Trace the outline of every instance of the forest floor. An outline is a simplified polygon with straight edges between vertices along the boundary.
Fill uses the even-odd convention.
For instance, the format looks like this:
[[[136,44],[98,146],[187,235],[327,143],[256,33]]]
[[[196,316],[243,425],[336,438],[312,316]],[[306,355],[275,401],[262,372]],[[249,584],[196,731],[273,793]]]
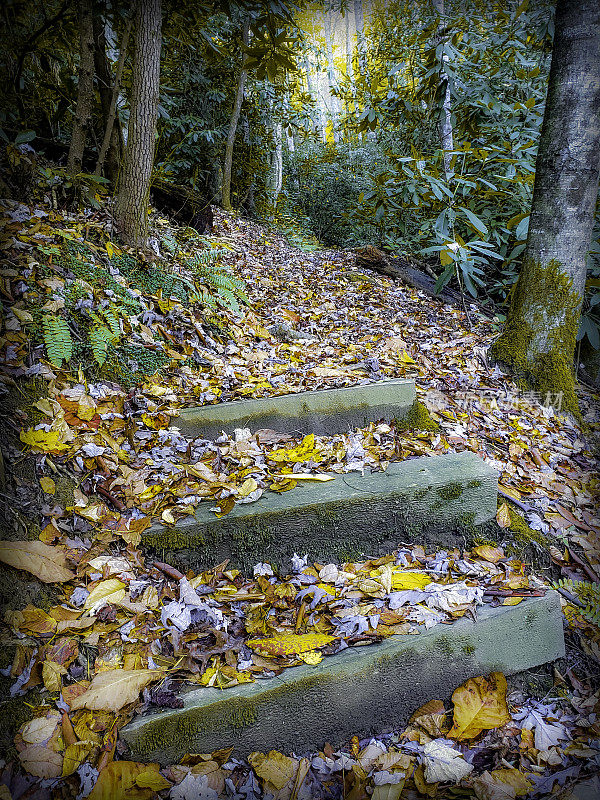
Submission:
[[[600,652],[597,441],[600,428],[599,394],[581,385],[579,392],[585,430],[533,393],[524,391],[485,358],[499,325],[472,305],[466,314],[383,277],[355,268],[353,252],[303,249],[254,222],[217,212],[213,236],[197,238],[158,215],[152,218],[152,254],[141,264],[114,244],[108,212],[59,213],[42,203],[31,207],[7,203],[0,242],[8,265],[1,273],[4,305],[1,385],[5,390],[3,528],[0,560],[11,566],[3,579],[4,635],[11,660],[5,666],[6,713],[22,721],[1,768],[0,798],[259,798],[359,798],[477,797],[482,800],[569,795],[570,785],[599,771]],[[505,589],[504,603],[517,603],[523,590],[542,590],[561,579],[568,657],[517,682],[478,678],[458,688],[451,701],[433,697],[406,728],[312,753],[256,753],[239,760],[225,740],[219,753],[190,756],[167,768],[130,762],[117,732],[133,715],[151,707],[178,707],[178,686],[229,686],[270,676],[298,663],[315,663],[345,647],[368,644],[474,613],[486,588]],[[414,543],[386,557],[342,565],[307,563],[300,552],[283,575],[260,563],[246,576],[224,564],[185,577],[144,550],[141,535],[154,522],[171,525],[205,501],[222,517],[238,502],[258,502],[265,491],[292,492],[299,480],[316,479],[323,473],[385,469],[389,461],[470,449],[500,472],[499,543],[483,543],[467,551],[428,552]],[[309,435],[298,439],[269,430],[188,442],[176,427],[180,408],[211,402],[336,387],[395,376],[411,378],[435,425],[404,433],[385,423],[330,437]],[[50,365],[39,335],[40,316],[96,314],[97,324],[109,324],[110,308],[118,321],[112,344],[130,355],[127,364],[71,370]],[[198,278],[194,255],[211,253],[245,283],[249,304],[238,311],[232,299],[208,312],[180,290]],[[134,352],[165,360],[161,370],[126,386],[122,375],[142,375]],[[472,713],[468,738],[456,733],[474,693],[489,712],[487,721]],[[445,590],[445,602],[423,604],[420,591],[428,574]],[[391,590],[415,591],[399,609],[389,605]],[[70,322],[70,335],[77,341],[82,329]],[[247,598],[234,605],[224,602],[231,594]],[[157,275],[182,277],[165,285]]]

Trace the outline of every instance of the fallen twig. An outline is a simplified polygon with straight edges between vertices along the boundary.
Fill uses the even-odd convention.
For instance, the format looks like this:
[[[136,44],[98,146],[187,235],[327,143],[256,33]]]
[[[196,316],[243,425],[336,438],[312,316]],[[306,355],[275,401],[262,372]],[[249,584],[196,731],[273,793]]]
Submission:
[[[185,576],[180,571],[170,565],[163,562],[158,561],[154,561],[154,566],[168,576],[176,580],[180,580]]]

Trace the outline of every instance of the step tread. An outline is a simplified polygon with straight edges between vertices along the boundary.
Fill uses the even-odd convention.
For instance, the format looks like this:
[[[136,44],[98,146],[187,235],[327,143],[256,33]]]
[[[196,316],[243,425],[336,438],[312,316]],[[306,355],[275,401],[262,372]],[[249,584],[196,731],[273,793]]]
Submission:
[[[342,474],[327,482],[303,482],[291,491],[280,494],[268,492],[256,503],[236,505],[228,515],[217,519],[207,502],[200,504],[194,515],[183,519],[170,528],[155,524],[143,534],[144,544],[168,551],[170,557],[183,566],[198,569],[230,558],[232,565],[248,568],[260,560],[280,564],[295,552],[308,554],[320,559],[345,560],[360,553],[379,554],[393,550],[399,543],[422,536],[427,539],[425,527],[439,534],[437,543],[433,538],[428,542],[450,546],[464,542],[444,539],[453,526],[480,525],[495,518],[498,472],[469,451],[392,462],[385,471],[362,476],[357,473]]]
[[[332,435],[382,419],[405,418],[413,407],[416,397],[414,380],[393,379],[347,387],[309,391],[259,398],[247,399],[187,408],[173,422],[185,435],[212,438],[224,431],[230,435],[235,428],[249,428],[254,431],[263,428],[273,429],[284,433],[314,433],[320,435]]]
[[[454,689],[469,678],[495,671],[511,674],[552,661],[564,655],[564,640],[559,594],[550,590],[545,596],[527,599],[515,606],[479,607],[477,622],[463,617],[449,626],[440,624],[415,636],[393,636],[379,644],[348,649],[323,659],[317,666],[304,665],[285,669],[280,676],[222,690],[211,688],[194,689],[183,695],[184,708],[142,714],[123,730],[122,735],[136,759],[173,763],[187,752],[210,752],[232,744],[243,756],[255,750],[267,751],[272,748],[299,753],[322,747],[325,740],[338,745],[354,735],[364,736],[402,727],[415,709],[432,698],[448,698]]]

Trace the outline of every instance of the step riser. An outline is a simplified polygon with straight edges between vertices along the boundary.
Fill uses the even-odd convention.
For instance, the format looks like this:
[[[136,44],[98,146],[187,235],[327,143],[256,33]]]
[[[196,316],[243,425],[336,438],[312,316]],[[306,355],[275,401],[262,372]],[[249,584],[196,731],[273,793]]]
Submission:
[[[372,556],[390,553],[400,542],[417,540],[425,546],[463,547],[465,534],[476,526],[494,519],[496,513],[497,473],[469,451],[460,454],[426,457],[390,464],[386,472],[362,476],[356,473],[341,475],[326,483],[306,482],[281,495],[267,493],[255,504],[239,505],[228,515],[219,519],[209,509],[208,503],[201,504],[195,515],[172,527],[154,526],[143,534],[144,545],[155,548],[166,560],[181,568],[201,571],[229,558],[232,566],[246,570],[261,560],[287,568],[293,553],[305,554],[324,563],[329,560],[341,562],[367,554]]]
[[[417,636],[394,636],[377,645],[346,650],[312,667],[305,665],[285,670],[280,677],[226,689],[197,689],[184,696],[185,708],[140,717],[121,732],[135,760],[156,761],[164,764],[177,762],[186,752],[209,752],[233,744],[238,755],[273,749],[299,753],[321,748],[327,740],[335,746],[348,741],[355,734],[363,737],[404,726],[414,710],[433,698],[449,698],[453,690],[467,679],[495,671],[510,674],[541,665],[565,655],[559,595],[551,591],[544,597],[527,600],[516,606],[480,609],[478,623],[462,618],[451,626],[439,625]]]
[[[355,429],[380,420],[405,419],[410,413],[416,400],[414,380],[392,380],[357,386],[230,402],[187,409],[172,422],[189,438],[202,437],[208,439],[215,439],[224,431],[231,436],[235,428],[249,428],[253,432],[260,429],[268,429],[291,434],[302,434],[333,435]]]

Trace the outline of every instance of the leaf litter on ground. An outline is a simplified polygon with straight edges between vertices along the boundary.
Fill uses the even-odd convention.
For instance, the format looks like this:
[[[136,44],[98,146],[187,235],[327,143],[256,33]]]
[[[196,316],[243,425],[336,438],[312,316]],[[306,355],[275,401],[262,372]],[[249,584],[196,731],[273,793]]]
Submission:
[[[181,797],[362,797],[432,796],[458,784],[481,798],[526,796],[571,781],[598,758],[598,695],[573,674],[574,689],[548,704],[523,697],[507,698],[503,675],[482,676],[455,690],[453,715],[440,700],[416,713],[404,731],[297,758],[272,751],[239,762],[228,751],[189,757],[166,769],[116,759],[119,729],[133,714],[152,706],[179,707],[178,689],[191,685],[223,688],[272,676],[297,663],[314,664],[346,647],[374,643],[393,635],[407,635],[475,613],[483,602],[510,604],[547,589],[547,582],[499,547],[481,545],[469,551],[428,552],[408,545],[382,558],[344,564],[318,564],[296,555],[286,576],[258,563],[251,578],[224,564],[186,576],[148,557],[140,548],[142,532],[154,522],[172,525],[205,501],[221,517],[238,503],[259,502],[264,492],[293,490],[299,480],[328,478],[326,474],[385,469],[391,461],[469,448],[501,472],[500,527],[511,527],[510,505],[519,504],[530,527],[581,548],[591,570],[598,567],[597,479],[593,456],[578,425],[517,390],[511,380],[485,362],[485,349],[495,334],[494,322],[472,308],[470,330],[462,312],[434,305],[415,291],[355,271],[352,254],[331,251],[301,252],[254,223],[219,213],[217,238],[221,256],[247,284],[250,306],[240,313],[220,309],[229,339],[213,335],[201,311],[174,296],[137,294],[144,314],[123,324],[132,341],[165,351],[171,363],[133,389],[52,366],[28,346],[29,305],[39,294],[58,309],[74,280],[57,269],[52,279],[39,267],[65,238],[85,243],[87,259],[106,267],[121,286],[128,282],[109,261],[108,220],[99,212],[83,225],[80,217],[37,208],[27,219],[4,219],[5,250],[24,270],[7,268],[2,275],[15,309],[5,319],[2,383],[42,376],[47,392],[34,405],[39,423],[21,426],[20,440],[34,458],[44,499],[44,523],[38,541],[6,541],[0,548],[0,560],[56,585],[60,602],[44,610],[31,605],[5,614],[5,632],[19,638],[14,659],[7,671],[15,697],[37,688],[44,699],[17,734],[16,745],[27,779],[63,780],[74,796]],[[176,425],[181,407],[348,385],[391,377],[412,377],[439,430],[402,431],[384,422],[332,437],[240,430],[212,441],[185,439]],[[174,237],[166,220],[154,218],[155,239],[163,268],[177,271],[199,241],[181,239],[174,253],[160,242]],[[567,618],[597,659],[600,637],[574,604],[564,601]],[[56,498],[56,474],[70,475],[77,484],[71,506]],[[92,286],[92,308],[111,304],[110,288]],[[587,424],[598,425],[593,394],[581,393]],[[562,547],[553,552],[554,562],[577,573],[571,551]]]

